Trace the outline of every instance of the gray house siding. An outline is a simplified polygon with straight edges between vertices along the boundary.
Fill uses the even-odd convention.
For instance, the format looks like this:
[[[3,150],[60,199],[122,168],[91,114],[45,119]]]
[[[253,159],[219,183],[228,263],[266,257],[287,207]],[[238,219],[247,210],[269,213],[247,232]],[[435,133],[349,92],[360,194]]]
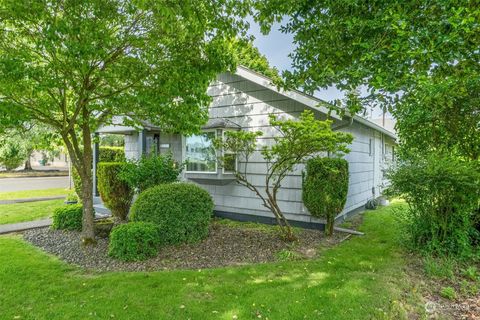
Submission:
[[[216,81],[209,86],[208,93],[212,98],[210,109],[210,119],[226,119],[240,126],[242,130],[260,131],[264,134],[258,138],[259,150],[251,157],[247,171],[250,181],[261,189],[264,185],[267,166],[259,151],[262,145],[271,145],[279,131],[269,125],[268,115],[274,114],[282,118],[296,119],[307,108],[312,108],[312,100],[295,99],[237,74],[225,73],[219,75]],[[357,119],[351,125],[342,127],[341,131],[350,132],[355,138],[349,147],[351,152],[344,157],[349,163],[349,189],[346,205],[339,218],[364,206],[368,200],[379,196],[386,183],[384,171],[394,157],[393,152],[394,140],[386,136],[380,129],[365,122],[361,119]],[[264,207],[255,193],[235,182],[232,175],[222,174],[220,168],[218,173],[209,175],[184,172],[181,179],[197,183],[212,195],[217,212],[232,216],[239,215],[254,217],[272,218],[270,211]],[[298,165],[292,173],[286,177],[278,194],[278,204],[289,220],[310,223],[320,223],[324,221],[312,217],[304,206],[302,200],[302,175],[303,165]],[[161,154],[168,151],[173,152],[176,161],[183,162],[185,158],[185,138],[178,134],[146,131],[145,148],[149,149],[153,141],[154,134],[159,134],[160,139],[159,144]],[[137,158],[141,152],[139,134],[134,132],[125,136],[125,151],[128,159]],[[318,110],[314,110],[317,119],[326,119],[326,114]],[[245,164],[240,158],[237,166],[244,168]],[[336,120],[335,126],[342,124],[340,120]]]
[[[302,104],[280,94],[245,79],[237,75],[227,73],[219,75],[218,79],[210,87],[208,92],[213,98],[210,111],[210,119],[226,118],[240,125],[244,131],[263,131],[263,136],[258,139],[259,145],[270,144],[277,133],[275,129],[269,126],[268,114],[273,114],[285,118],[297,118],[306,107]],[[364,206],[367,201],[373,197],[372,190],[374,186],[374,157],[370,149],[370,139],[374,139],[374,130],[356,122],[342,130],[351,133],[356,137],[350,147],[351,151],[345,158],[350,164],[350,178],[348,199],[343,214]],[[210,192],[215,202],[217,211],[240,214],[271,217],[271,213],[262,204],[261,200],[251,191],[244,187],[233,182],[227,185],[220,186],[202,183],[200,185]],[[298,165],[296,170],[286,177],[278,194],[279,205],[287,217],[292,220],[307,222],[322,222],[309,214],[302,201],[302,182],[301,173],[304,165]],[[247,170],[251,182],[255,185],[261,187],[265,181],[266,163],[258,151],[252,156]],[[316,117],[325,118],[323,113],[317,112]],[[246,164],[240,161],[238,166],[242,167]],[[185,178],[189,179],[189,174],[185,174]]]

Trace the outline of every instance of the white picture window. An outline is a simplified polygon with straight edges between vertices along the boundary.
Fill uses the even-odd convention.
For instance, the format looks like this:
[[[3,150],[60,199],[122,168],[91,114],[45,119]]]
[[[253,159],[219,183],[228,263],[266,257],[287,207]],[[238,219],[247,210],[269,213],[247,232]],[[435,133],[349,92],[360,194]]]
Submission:
[[[197,135],[193,135],[186,138],[186,162],[187,160],[186,171],[188,172],[217,173],[217,166],[216,151],[213,144],[213,140],[215,139],[216,135],[215,131],[208,131]]]

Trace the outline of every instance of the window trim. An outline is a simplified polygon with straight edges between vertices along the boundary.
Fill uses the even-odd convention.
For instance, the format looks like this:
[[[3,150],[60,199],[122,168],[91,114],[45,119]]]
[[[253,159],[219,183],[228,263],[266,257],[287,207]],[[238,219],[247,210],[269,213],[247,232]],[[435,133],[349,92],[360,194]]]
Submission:
[[[217,149],[215,149],[215,171],[188,171],[187,168],[187,164],[185,164],[185,173],[188,174],[205,174],[214,175],[218,174],[218,164],[217,153]],[[213,132],[215,135],[214,139],[215,139],[217,138],[217,134],[216,129],[205,129],[207,130],[202,130],[200,134],[204,133]],[[194,136],[192,135],[185,137],[185,150],[184,148],[185,154],[185,161],[188,161],[187,154],[186,155],[187,141],[188,137]]]

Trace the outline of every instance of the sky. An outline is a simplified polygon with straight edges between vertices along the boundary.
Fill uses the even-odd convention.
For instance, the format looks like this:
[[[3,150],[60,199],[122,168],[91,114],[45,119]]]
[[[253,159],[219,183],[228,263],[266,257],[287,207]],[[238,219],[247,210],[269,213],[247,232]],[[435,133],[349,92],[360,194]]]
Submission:
[[[254,44],[259,50],[263,54],[266,56],[270,63],[270,65],[276,67],[279,71],[287,70],[291,70],[291,60],[288,55],[295,49],[293,34],[286,34],[279,31],[280,24],[273,25],[271,32],[267,35],[263,35],[258,24],[253,21],[253,18],[249,18],[250,28],[249,33],[255,37]],[[336,99],[340,99],[344,97],[344,94],[339,90],[334,87],[329,87],[331,88],[316,91],[314,95],[319,98],[330,102]],[[381,117],[381,110],[373,110],[372,115],[374,118]]]
[[[248,19],[250,26],[249,33],[255,37],[254,43],[261,53],[265,55],[269,61],[271,65],[275,67],[281,71],[286,70],[291,70],[291,60],[288,55],[294,50],[293,35],[291,34],[286,34],[279,31],[280,24],[275,24],[272,28],[271,32],[267,35],[263,35],[258,24],[253,21],[253,19]],[[329,101],[335,100],[343,97],[343,93],[335,88],[331,88],[314,93],[316,96],[324,100]]]

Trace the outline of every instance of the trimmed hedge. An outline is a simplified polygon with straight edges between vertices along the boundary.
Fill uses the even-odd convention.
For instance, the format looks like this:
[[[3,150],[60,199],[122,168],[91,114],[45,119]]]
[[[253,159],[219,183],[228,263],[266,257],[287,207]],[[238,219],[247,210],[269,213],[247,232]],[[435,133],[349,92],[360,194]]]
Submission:
[[[302,195],[304,204],[312,215],[316,217],[327,219],[327,225],[325,230],[327,235],[331,235],[333,232],[335,218],[343,209],[347,199],[349,179],[348,168],[348,161],[338,158],[322,158],[318,157],[307,160],[306,169],[306,173],[303,178],[303,191]]]
[[[132,221],[141,221],[154,223],[158,228],[161,238],[162,244],[193,243],[204,239],[208,234],[210,220],[212,216],[214,204],[211,197],[208,192],[196,185],[188,183],[174,183],[156,186],[149,189],[140,194],[132,208],[130,217]]]
[[[131,222],[133,223],[122,224],[114,227],[110,234],[109,251],[110,256],[123,261],[138,261],[147,259],[158,254],[158,250],[160,243],[160,239],[157,226],[151,223],[141,222]]]
[[[55,209],[53,215],[53,219],[52,228],[59,230],[82,231],[82,224],[83,206],[79,204],[76,205],[68,205]]]
[[[111,210],[113,216],[121,221],[125,221],[129,212],[134,194],[134,190],[124,181],[119,178],[119,174],[122,170],[125,163],[109,162],[102,162],[97,165],[98,190],[106,207]]]
[[[121,162],[125,161],[125,155],[124,148],[122,147],[114,147],[102,146],[104,147],[99,147],[99,162]]]

